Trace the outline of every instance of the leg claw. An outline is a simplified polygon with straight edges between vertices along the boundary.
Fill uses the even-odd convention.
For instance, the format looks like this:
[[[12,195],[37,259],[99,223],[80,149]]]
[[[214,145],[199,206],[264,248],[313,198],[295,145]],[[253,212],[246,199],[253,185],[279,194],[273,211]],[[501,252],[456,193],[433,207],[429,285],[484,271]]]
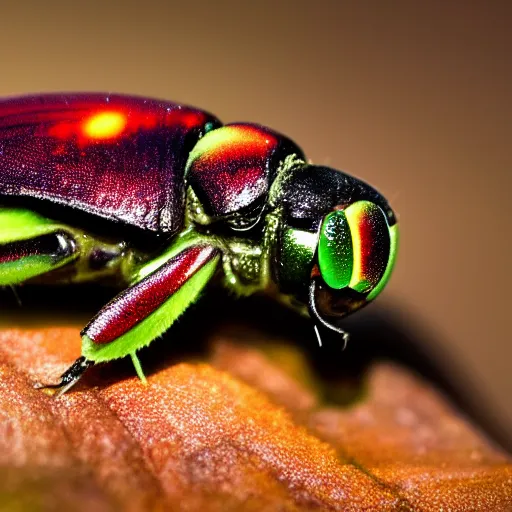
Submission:
[[[40,390],[48,390],[52,389],[56,390],[54,396],[58,397],[65,393],[73,386],[77,383],[87,369],[95,363],[86,359],[82,356],[75,361],[61,376],[60,382],[56,384],[49,384],[35,383],[33,387]]]

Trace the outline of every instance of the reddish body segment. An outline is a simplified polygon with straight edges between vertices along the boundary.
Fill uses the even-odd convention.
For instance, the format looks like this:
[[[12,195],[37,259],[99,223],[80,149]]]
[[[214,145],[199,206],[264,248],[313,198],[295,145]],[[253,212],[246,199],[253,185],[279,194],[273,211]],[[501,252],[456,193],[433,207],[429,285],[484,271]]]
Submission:
[[[199,142],[191,154],[187,167],[187,180],[200,200],[205,212],[212,217],[228,217],[235,214],[251,215],[244,209],[257,207],[263,208],[263,202],[274,179],[279,165],[287,156],[294,155],[299,158],[305,158],[300,148],[286,137],[265,127],[247,123],[239,123],[227,125],[210,133]]]
[[[107,304],[82,332],[98,344],[109,343],[125,333],[156,310],[164,301],[172,295],[194,274],[219,252],[211,246],[193,246],[178,254],[154,272],[132,287],[119,294],[111,303]]]
[[[67,94],[17,98],[0,101],[0,198],[30,198],[45,201],[45,206],[59,204],[149,231],[175,234],[183,225],[185,198],[183,172],[189,153],[203,133],[209,128],[220,124],[216,118],[203,111],[171,103],[119,95],[85,94]]]

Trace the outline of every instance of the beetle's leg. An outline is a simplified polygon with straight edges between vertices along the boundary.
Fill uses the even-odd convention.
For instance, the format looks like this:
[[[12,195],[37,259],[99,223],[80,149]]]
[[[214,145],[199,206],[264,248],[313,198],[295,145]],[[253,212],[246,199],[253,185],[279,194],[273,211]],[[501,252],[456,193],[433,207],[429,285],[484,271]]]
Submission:
[[[0,209],[0,286],[15,285],[37,276],[44,274],[62,266],[73,260],[78,254],[78,247],[71,233],[66,231],[65,227],[51,222],[27,210],[9,209]]]
[[[332,323],[326,321],[319,313],[317,309],[316,293],[317,287],[317,280],[316,278],[311,281],[309,292],[309,301],[308,306],[310,317],[315,320],[314,329],[320,347],[322,347],[321,338],[319,332],[318,325],[336,333],[342,336],[343,346],[342,350],[345,350],[350,337],[349,333],[345,331],[340,327]]]
[[[66,387],[70,382],[74,383],[85,370],[84,366],[128,356],[132,357],[138,376],[144,381],[144,376],[136,355],[137,350],[149,344],[164,333],[185,310],[188,306],[197,300],[203,288],[212,278],[220,258],[220,250],[202,241],[195,243],[188,241],[145,265],[139,271],[132,286],[122,292],[100,310],[82,332],[82,351],[83,359],[79,359],[63,376],[60,386]]]

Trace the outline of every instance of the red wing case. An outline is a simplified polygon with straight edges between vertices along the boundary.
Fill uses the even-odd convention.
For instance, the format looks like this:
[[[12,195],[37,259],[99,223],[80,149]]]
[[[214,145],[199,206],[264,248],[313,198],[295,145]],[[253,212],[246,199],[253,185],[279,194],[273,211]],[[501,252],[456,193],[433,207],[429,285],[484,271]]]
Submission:
[[[206,112],[172,103],[129,96],[100,94],[68,94],[64,95],[44,95],[0,100],[0,197],[26,197],[66,206],[152,232],[173,234],[180,229],[183,222],[185,197],[183,172],[189,153],[197,141],[209,127],[221,125],[217,119]]]

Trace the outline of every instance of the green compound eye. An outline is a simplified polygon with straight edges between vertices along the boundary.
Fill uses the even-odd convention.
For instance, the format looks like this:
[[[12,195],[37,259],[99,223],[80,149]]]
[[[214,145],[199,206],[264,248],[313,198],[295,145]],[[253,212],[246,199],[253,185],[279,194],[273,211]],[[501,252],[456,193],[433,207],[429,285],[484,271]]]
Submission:
[[[367,300],[373,300],[384,287],[390,276],[395,261],[398,233],[396,225],[389,227],[384,211],[374,203],[362,200],[352,204],[345,209],[329,213],[325,218],[321,227],[318,254],[320,271],[324,280],[328,286],[334,289],[350,288],[364,294],[369,293]]]
[[[324,280],[328,286],[334,289],[341,289],[349,286],[353,271],[353,252],[351,231],[344,211],[339,210],[329,213],[325,218],[321,227],[318,251],[319,264],[321,273]]]

